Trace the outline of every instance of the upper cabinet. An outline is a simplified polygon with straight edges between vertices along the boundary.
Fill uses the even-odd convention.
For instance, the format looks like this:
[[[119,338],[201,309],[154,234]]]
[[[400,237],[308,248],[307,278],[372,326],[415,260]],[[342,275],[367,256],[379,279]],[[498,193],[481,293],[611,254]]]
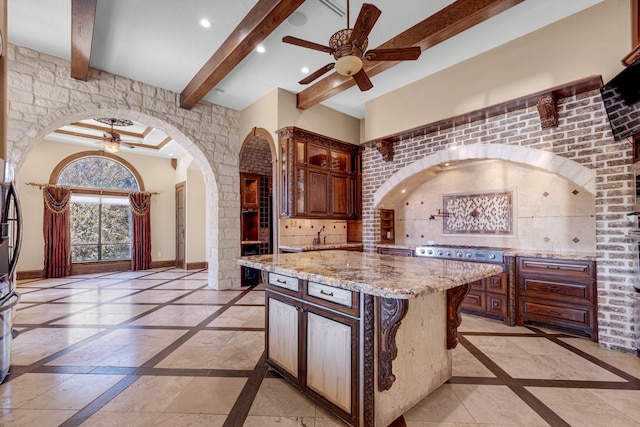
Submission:
[[[330,218],[355,219],[360,217],[361,209],[361,147],[317,134],[295,127],[287,127],[277,131],[280,139],[282,165],[280,178],[282,184],[281,217]]]
[[[259,189],[260,177],[257,175],[253,175],[241,173],[240,175],[241,185],[241,209],[257,209],[259,206]]]

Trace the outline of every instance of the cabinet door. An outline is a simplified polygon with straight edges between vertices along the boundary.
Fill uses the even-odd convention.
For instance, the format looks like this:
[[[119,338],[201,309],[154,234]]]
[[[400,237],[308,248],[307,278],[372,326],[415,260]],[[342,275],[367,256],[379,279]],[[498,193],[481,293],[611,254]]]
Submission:
[[[300,303],[294,300],[266,291],[266,296],[267,322],[266,329],[268,332],[266,339],[266,356],[268,363],[276,365],[296,380],[299,376],[299,328],[302,313]]]
[[[357,416],[357,389],[359,368],[357,358],[358,340],[357,321],[348,317],[342,316],[309,306],[305,306],[306,349],[305,380],[303,386],[310,391],[318,395],[337,407],[350,417]]]
[[[309,169],[308,172],[308,186],[309,190],[308,199],[308,214],[314,216],[325,216],[329,214],[328,205],[328,192],[329,176],[327,172],[317,171]]]
[[[336,175],[332,174],[331,177],[331,215],[338,217],[343,217],[347,215],[347,206],[348,190],[347,175]]]
[[[253,175],[249,175],[241,174],[241,208],[259,208],[259,176]]]

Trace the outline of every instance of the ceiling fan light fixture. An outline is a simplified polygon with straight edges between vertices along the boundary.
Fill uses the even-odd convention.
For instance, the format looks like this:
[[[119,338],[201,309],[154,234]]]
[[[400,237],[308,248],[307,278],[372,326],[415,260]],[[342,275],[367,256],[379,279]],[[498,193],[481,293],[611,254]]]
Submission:
[[[357,73],[361,70],[363,65],[362,60],[358,56],[352,55],[347,55],[340,58],[336,60],[335,68],[337,73],[344,76],[351,76]]]
[[[104,142],[104,146],[103,144],[104,151],[111,153],[115,153],[119,151],[120,147],[120,145],[119,141],[115,140],[111,140],[105,139]]]

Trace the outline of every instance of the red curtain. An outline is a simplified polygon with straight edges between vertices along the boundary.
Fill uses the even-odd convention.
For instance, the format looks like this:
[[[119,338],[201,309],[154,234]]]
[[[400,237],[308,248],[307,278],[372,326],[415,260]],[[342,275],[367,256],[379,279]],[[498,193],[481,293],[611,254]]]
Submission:
[[[145,270],[151,268],[151,233],[150,216],[151,194],[143,192],[134,192],[129,195],[130,204],[132,212],[132,235],[131,270]]]
[[[63,187],[48,186],[43,189],[44,207],[43,229],[44,239],[44,261],[43,278],[50,278],[63,277],[70,275],[71,263],[71,247],[69,209],[69,202],[71,195],[71,190]]]

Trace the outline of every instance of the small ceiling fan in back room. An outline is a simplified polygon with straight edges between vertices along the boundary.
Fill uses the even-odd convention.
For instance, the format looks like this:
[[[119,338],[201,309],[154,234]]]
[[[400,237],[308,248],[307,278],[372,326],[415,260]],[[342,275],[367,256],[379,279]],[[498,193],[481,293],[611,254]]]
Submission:
[[[122,141],[120,134],[114,131],[114,126],[124,127],[133,125],[132,121],[126,119],[110,118],[96,118],[95,120],[102,123],[110,125],[111,128],[109,132],[105,131],[103,133],[103,139],[102,143],[105,151],[112,153],[118,152],[121,146],[132,149],[136,147]]]
[[[308,84],[335,68],[337,73],[344,76],[352,76],[361,91],[370,90],[373,86],[363,67],[363,59],[370,61],[392,61],[415,60],[421,55],[421,48],[416,46],[410,47],[366,50],[368,45],[368,36],[382,12],[372,4],[364,3],[353,28],[349,28],[349,1],[347,1],[347,28],[334,33],[330,38],[327,46],[290,36],[285,36],[281,41],[291,44],[328,53],[334,56],[336,62],[329,63],[298,82],[302,84]]]

